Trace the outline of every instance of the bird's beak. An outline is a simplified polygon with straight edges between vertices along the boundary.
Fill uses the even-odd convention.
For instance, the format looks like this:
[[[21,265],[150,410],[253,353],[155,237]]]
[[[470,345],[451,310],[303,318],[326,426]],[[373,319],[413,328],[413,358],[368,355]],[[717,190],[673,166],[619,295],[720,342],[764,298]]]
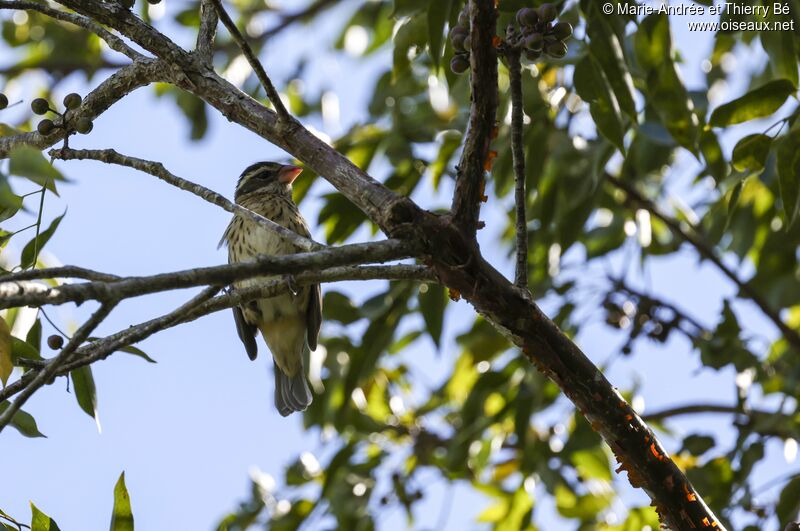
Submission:
[[[291,165],[283,165],[279,171],[278,176],[278,181],[283,184],[291,184],[304,169]]]

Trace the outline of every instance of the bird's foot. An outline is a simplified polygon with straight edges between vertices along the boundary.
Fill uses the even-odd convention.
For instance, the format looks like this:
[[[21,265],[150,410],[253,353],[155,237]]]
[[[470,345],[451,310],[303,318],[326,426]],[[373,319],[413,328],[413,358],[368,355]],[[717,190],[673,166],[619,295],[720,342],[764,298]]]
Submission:
[[[289,274],[284,275],[284,280],[290,292],[293,296],[297,296],[299,288],[295,280],[293,275]]]

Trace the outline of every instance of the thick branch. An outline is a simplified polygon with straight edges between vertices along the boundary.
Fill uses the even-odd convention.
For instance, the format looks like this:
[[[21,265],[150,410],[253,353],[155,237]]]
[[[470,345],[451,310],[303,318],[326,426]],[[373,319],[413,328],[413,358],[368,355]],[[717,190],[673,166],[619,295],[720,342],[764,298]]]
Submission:
[[[254,300],[271,297],[290,292],[290,286],[286,278],[282,278],[265,282],[261,285],[243,289],[238,289],[217,297],[211,298],[219,291],[219,287],[208,288],[179,308],[163,316],[127,328],[114,334],[80,347],[70,362],[60,368],[57,375],[65,375],[73,370],[106,358],[114,352],[139,342],[156,333],[175,326],[192,321],[203,316]],[[294,276],[291,280],[297,285],[356,280],[402,280],[435,281],[430,269],[421,266],[405,265],[391,265],[389,266],[351,266],[335,267],[319,271],[308,271]],[[22,390],[35,376],[36,372],[30,371],[0,391],[0,401],[5,400]]]
[[[124,41],[101,26],[91,19],[77,14],[63,11],[52,8],[44,4],[17,0],[0,0],[0,9],[11,9],[36,11],[55,19],[67,22],[85,29],[95,34],[106,42],[111,49],[123,54],[133,60],[144,59],[144,56],[127,45]]]
[[[83,160],[88,159],[130,167],[154,176],[176,187],[194,194],[207,201],[220,207],[229,212],[241,215],[248,218],[264,228],[277,234],[299,248],[307,251],[322,248],[324,246],[308,238],[302,236],[282,226],[263,216],[230,201],[220,194],[202,186],[176,176],[170,172],[159,162],[149,161],[120,154],[112,149],[98,150],[76,150],[69,148],[53,149],[49,153],[52,158],[64,160]]]
[[[213,58],[213,50],[218,20],[217,12],[212,0],[201,0],[200,13],[200,27],[198,33],[196,44],[196,53],[201,61],[210,65]]]
[[[458,168],[456,187],[452,205],[453,216],[456,223],[464,229],[465,233],[474,236],[478,226],[480,206],[485,190],[485,172],[491,168],[490,147],[495,126],[498,101],[497,62],[497,55],[493,40],[495,36],[497,13],[493,0],[469,0],[471,28],[471,104],[468,131]]]
[[[255,72],[269,99],[276,111],[280,122],[289,122],[293,120],[291,116],[283,104],[277,91],[254,52],[225,10],[220,0],[210,0],[215,7],[221,21],[228,30],[231,36],[241,49],[248,62]]]
[[[78,109],[67,111],[67,120],[74,120],[79,116],[92,120],[107,110],[110,106],[119,101],[135,89],[148,85],[152,82],[161,80],[165,75],[167,68],[164,63],[150,59],[138,60],[114,73],[86,96]],[[59,128],[49,135],[42,135],[37,132],[25,133],[12,136],[0,137],[0,158],[6,158],[11,150],[17,147],[26,145],[42,149],[53,145],[63,139],[65,135],[64,128]]]
[[[787,325],[782,319],[777,311],[772,308],[765,298],[746,282],[740,279],[732,269],[725,265],[714,247],[701,236],[693,228],[691,233],[684,229],[680,223],[661,210],[655,203],[645,197],[629,182],[606,173],[605,178],[614,186],[624,191],[632,202],[638,207],[646,210],[659,219],[672,231],[674,235],[693,246],[699,254],[710,261],[729,279],[737,286],[741,294],[755,303],[780,331],[786,340],[792,345],[794,349],[800,352],[800,333]]]
[[[54,268],[40,269],[31,269],[2,276],[0,276],[0,283],[6,282],[42,279],[69,278],[78,278],[87,280],[104,281],[109,282],[118,280],[122,278],[116,275],[98,272],[78,266],[63,266]]]
[[[0,309],[25,306],[55,305],[70,302],[81,303],[87,300],[114,301],[163,291],[207,285],[223,286],[238,280],[255,277],[286,274],[297,275],[300,271],[352,264],[389,261],[414,256],[416,252],[414,245],[396,240],[386,240],[378,242],[349,245],[310,252],[278,256],[262,255],[250,261],[219,266],[192,269],[143,277],[128,277],[113,282],[99,281],[72,284],[52,287],[30,281],[10,282],[0,282]]]
[[[516,48],[507,55],[509,71],[512,111],[511,138],[513,163],[515,178],[516,242],[516,260],[515,283],[518,287],[527,288],[528,282],[528,236],[526,216],[525,163],[525,157],[523,143],[523,116],[522,83],[520,57],[520,51]]]
[[[92,332],[108,315],[116,304],[116,300],[101,306],[75,333],[56,357],[27,384],[16,399],[0,417],[0,433],[8,425],[15,414],[34,393],[42,386],[49,382],[55,375],[60,367],[70,360],[78,347],[87,339]]]

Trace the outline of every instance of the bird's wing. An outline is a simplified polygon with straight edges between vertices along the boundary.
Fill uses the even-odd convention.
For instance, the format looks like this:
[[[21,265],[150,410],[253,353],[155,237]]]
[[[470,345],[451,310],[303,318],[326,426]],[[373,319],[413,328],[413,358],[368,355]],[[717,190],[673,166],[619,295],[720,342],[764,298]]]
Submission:
[[[258,330],[256,326],[248,323],[246,320],[240,307],[236,306],[232,308],[236,325],[238,335],[243,344],[250,359],[255,360],[257,356],[257,344],[255,338]]]
[[[317,346],[320,328],[322,320],[322,302],[320,285],[316,284],[310,286],[310,292],[309,301],[307,309],[307,341],[310,350],[315,350]]]

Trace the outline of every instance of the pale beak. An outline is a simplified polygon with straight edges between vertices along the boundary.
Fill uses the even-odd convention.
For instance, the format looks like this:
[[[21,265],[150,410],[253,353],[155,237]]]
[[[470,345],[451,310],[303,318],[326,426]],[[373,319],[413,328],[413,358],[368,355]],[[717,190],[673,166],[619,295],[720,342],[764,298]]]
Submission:
[[[292,184],[297,177],[304,169],[294,166],[290,165],[285,165],[281,167],[278,173],[278,181],[283,184]]]

